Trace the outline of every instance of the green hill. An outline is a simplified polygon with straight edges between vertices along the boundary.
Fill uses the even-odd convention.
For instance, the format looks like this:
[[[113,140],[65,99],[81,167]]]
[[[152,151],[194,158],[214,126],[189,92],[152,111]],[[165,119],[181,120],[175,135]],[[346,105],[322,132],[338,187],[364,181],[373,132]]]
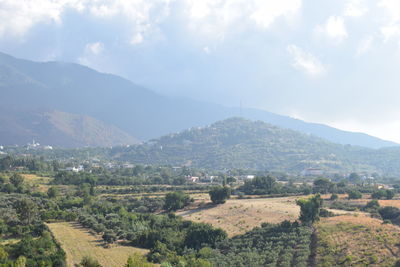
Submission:
[[[192,128],[176,134],[172,134],[138,145],[127,148],[114,148],[110,151],[115,159],[151,164],[185,165],[202,168],[219,169],[246,168],[262,170],[300,171],[306,168],[315,167],[336,171],[366,171],[393,172],[399,169],[398,159],[400,154],[398,149],[382,149],[378,150],[346,145],[335,144],[317,137],[278,127],[259,121],[252,121],[240,118],[231,118],[203,128]]]

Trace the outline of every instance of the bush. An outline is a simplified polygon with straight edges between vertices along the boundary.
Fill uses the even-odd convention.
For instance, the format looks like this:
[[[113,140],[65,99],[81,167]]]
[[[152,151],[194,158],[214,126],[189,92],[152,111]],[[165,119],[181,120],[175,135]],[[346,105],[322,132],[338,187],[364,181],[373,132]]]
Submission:
[[[356,190],[351,190],[353,191],[349,191],[348,194],[348,199],[360,199],[362,198],[362,194],[360,192]]]
[[[191,202],[190,196],[182,192],[178,191],[179,192],[171,192],[165,195],[165,203],[163,208],[168,211],[175,211],[179,209],[181,209],[186,206]]]
[[[320,217],[331,217],[335,216],[334,213],[331,212],[326,209],[321,209],[320,212]]]
[[[209,193],[211,200],[214,204],[221,204],[225,203],[227,199],[229,199],[231,194],[231,190],[230,188],[225,186],[224,187],[218,186],[220,187],[214,187]]]
[[[333,201],[338,199],[338,195],[336,194],[332,194],[330,198],[330,200],[332,200]]]

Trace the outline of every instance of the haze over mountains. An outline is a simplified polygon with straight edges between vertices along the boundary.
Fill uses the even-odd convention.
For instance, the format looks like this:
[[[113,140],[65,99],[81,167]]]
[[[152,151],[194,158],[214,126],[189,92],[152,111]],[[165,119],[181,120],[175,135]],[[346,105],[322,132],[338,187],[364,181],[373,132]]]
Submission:
[[[100,73],[89,68],[76,64],[54,62],[40,63],[18,59],[0,52],[0,89],[2,97],[2,115],[0,121],[1,136],[0,144],[4,145],[23,144],[35,138],[41,143],[63,147],[98,146],[106,146],[122,144],[131,144],[138,140],[146,140],[192,127],[207,125],[216,121],[236,116],[264,121],[282,127],[317,136],[339,144],[348,144],[375,148],[393,146],[398,144],[364,134],[342,131],[325,125],[309,123],[261,110],[245,108],[234,108],[182,98],[173,98],[157,94],[118,76]],[[77,128],[84,126],[84,134],[77,134]],[[49,134],[47,129],[54,129]],[[43,123],[32,123],[36,120]]]

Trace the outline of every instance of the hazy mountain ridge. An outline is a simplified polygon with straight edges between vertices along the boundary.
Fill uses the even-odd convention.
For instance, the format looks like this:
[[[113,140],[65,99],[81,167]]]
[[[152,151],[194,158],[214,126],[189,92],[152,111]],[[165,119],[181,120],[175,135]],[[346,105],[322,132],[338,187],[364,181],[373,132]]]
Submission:
[[[108,146],[137,143],[137,140],[128,134],[113,126],[107,125],[91,117],[87,116],[72,114],[54,110],[39,110],[19,111],[1,110],[0,121],[1,128],[0,133],[0,144],[3,145],[25,144],[33,139],[43,145],[50,145],[58,147],[80,147],[89,146],[93,147],[100,146]]]
[[[281,128],[259,121],[252,121],[240,118],[231,118],[226,120],[217,122],[209,126],[194,128],[176,134],[172,134],[138,145],[127,148],[113,148],[111,153],[116,159],[148,164],[187,165],[197,167],[223,170],[236,168],[265,170],[288,171],[298,172],[306,168],[315,167],[331,171],[350,171],[355,170],[372,172],[376,171],[385,172],[393,167],[381,165],[374,157],[381,154],[380,159],[387,156],[385,150],[379,150],[336,144],[317,137]],[[393,155],[400,155],[399,150],[393,148]],[[397,158],[392,164],[399,163]]]
[[[70,113],[90,116],[109,125],[113,125],[133,136],[142,140],[146,140],[186,129],[195,126],[205,125],[234,116],[239,116],[264,121],[282,127],[295,130],[325,138],[332,142],[364,146],[375,148],[398,145],[395,143],[383,140],[365,134],[342,131],[325,125],[309,123],[261,110],[244,108],[233,108],[181,98],[174,98],[162,96],[115,75],[99,73],[89,68],[77,64],[54,62],[39,63],[15,58],[0,52],[0,89],[4,98],[3,108],[14,108],[19,107],[25,110],[41,108],[64,111]]]

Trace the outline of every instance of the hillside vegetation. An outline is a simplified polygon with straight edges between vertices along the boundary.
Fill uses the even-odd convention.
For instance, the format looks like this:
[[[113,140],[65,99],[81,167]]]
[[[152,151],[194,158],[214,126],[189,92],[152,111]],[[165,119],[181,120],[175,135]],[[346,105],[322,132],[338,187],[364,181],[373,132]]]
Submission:
[[[171,134],[143,144],[126,148],[115,148],[111,150],[111,155],[116,159],[148,164],[183,165],[220,170],[238,168],[264,170],[291,171],[300,171],[306,168],[315,167],[331,170],[351,171],[355,170],[372,172],[377,171],[393,173],[399,170],[400,150],[395,148],[377,150],[365,148],[335,144],[317,137],[278,127],[259,121],[252,121],[240,118],[231,118],[203,128],[194,128],[175,134]]]

